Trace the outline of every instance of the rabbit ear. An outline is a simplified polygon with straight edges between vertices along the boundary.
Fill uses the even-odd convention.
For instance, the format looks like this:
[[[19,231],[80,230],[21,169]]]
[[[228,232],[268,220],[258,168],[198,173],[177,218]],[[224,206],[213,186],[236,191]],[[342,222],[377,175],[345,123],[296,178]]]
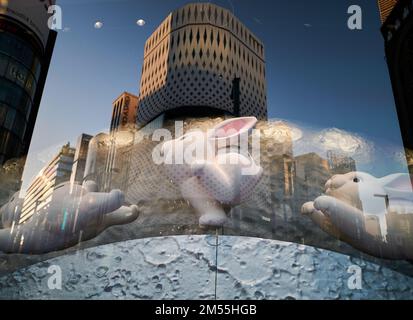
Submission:
[[[247,132],[255,126],[258,120],[254,117],[243,117],[241,118],[230,119],[221,123],[215,127],[209,137],[213,139],[226,139],[241,135],[246,132]]]
[[[413,192],[412,185],[413,181],[413,177],[408,174],[394,174],[380,179],[383,187],[389,194],[391,197],[391,195],[396,196],[411,193]]]

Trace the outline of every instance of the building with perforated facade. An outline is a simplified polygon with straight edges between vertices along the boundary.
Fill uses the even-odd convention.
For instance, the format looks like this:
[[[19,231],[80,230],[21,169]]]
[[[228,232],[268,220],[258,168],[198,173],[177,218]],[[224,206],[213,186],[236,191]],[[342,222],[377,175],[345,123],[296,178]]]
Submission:
[[[379,10],[381,21],[383,23],[385,22],[397,3],[399,1],[397,0],[378,0]]]
[[[204,114],[213,113],[246,116],[255,116],[260,119],[267,119],[267,108],[264,47],[262,42],[250,31],[228,10],[209,3],[198,3],[187,5],[171,13],[150,37],[145,44],[144,59],[140,88],[140,98],[137,116],[138,124],[144,125],[164,113],[171,112],[175,114],[183,110],[185,114]],[[234,92],[234,83],[238,78],[240,83],[239,90],[240,94],[235,97]],[[238,97],[239,103],[239,112],[234,111],[234,102]]]

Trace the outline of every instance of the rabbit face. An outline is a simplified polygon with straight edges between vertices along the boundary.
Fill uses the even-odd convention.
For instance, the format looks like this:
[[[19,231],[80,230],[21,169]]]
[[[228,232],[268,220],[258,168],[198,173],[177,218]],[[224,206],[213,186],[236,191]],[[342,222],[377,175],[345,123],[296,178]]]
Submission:
[[[346,174],[333,176],[325,185],[326,189],[325,194],[334,197],[347,203],[367,213],[384,213],[387,211],[386,204],[386,198],[389,205],[393,205],[399,203],[403,200],[412,203],[412,196],[410,179],[409,175],[403,174],[395,174],[380,179],[366,173],[360,172],[351,172]]]
[[[174,140],[164,142],[161,148],[161,155],[164,164],[176,166],[177,165],[191,165],[200,160],[215,161],[217,155],[220,148],[224,149],[233,145],[235,141],[239,143],[237,138],[243,134],[247,134],[250,129],[255,126],[257,119],[253,117],[246,117],[227,120],[207,132],[197,131],[192,131]]]
[[[334,197],[362,210],[362,202],[360,198],[360,192],[364,189],[370,186],[374,185],[374,177],[368,174],[359,172],[351,172],[346,174],[338,175],[333,176],[325,185],[325,194]]]

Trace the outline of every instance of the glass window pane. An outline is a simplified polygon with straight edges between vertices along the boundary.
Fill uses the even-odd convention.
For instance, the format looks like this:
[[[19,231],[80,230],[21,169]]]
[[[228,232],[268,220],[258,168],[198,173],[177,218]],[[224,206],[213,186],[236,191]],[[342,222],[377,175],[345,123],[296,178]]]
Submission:
[[[0,53],[0,77],[5,75],[6,69],[8,64],[8,60],[9,60],[7,56]]]
[[[6,118],[5,120],[4,127],[9,130],[13,130],[12,129],[16,115],[16,111],[15,110],[10,108],[7,112]]]

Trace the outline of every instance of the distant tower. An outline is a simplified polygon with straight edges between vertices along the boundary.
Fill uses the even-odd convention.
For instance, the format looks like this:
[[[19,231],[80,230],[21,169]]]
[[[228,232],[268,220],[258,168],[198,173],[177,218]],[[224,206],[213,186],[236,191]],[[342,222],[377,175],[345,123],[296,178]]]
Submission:
[[[113,103],[113,108],[112,119],[110,129],[110,134],[108,137],[108,149],[104,167],[102,173],[103,173],[100,187],[102,191],[109,191],[115,188],[125,191],[127,187],[127,182],[130,163],[129,159],[130,155],[130,151],[134,139],[136,124],[136,119],[138,107],[138,97],[128,92],[123,92]]]
[[[136,117],[138,105],[138,97],[128,92],[123,92],[113,103],[113,108],[111,124],[110,129],[111,132],[117,131],[121,131],[135,126],[136,121]]]
[[[86,134],[82,134],[78,139],[75,153],[70,181],[72,184],[77,183],[82,184],[85,172],[86,165],[86,161],[90,142],[93,137]]]
[[[187,5],[171,13],[146,42],[140,88],[140,100],[137,120],[139,124],[144,125],[165,113],[172,116],[183,115],[201,116],[219,114],[254,116],[260,119],[267,119],[267,107],[264,44],[229,11],[210,3],[197,3]]]

